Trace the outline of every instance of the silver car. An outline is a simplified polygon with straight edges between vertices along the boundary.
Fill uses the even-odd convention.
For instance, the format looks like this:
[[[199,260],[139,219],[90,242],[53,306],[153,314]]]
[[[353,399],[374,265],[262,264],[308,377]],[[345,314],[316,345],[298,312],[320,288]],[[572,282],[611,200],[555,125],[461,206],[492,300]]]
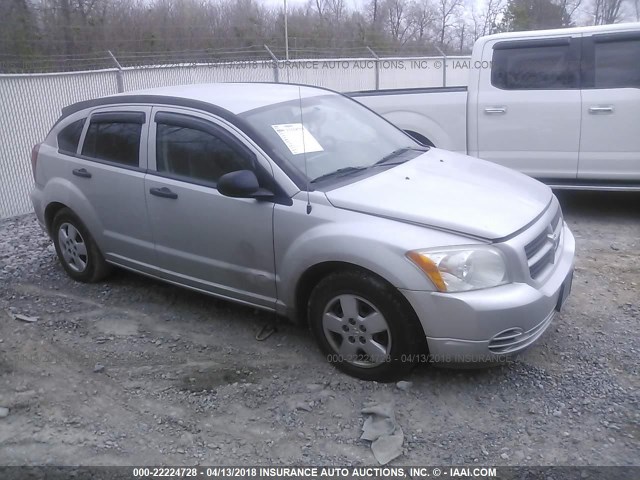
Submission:
[[[348,374],[365,379],[387,381],[400,377],[418,362],[493,362],[531,345],[545,332],[570,292],[575,243],[550,188],[520,173],[474,158],[424,146],[354,100],[328,90],[305,86],[251,83],[198,85],[154,89],[85,101],[67,107],[42,144],[35,146],[32,156],[35,184],[31,197],[39,222],[52,238],[63,268],[75,280],[92,283],[103,279],[113,265],[222,298],[274,312],[308,324],[327,360]]]

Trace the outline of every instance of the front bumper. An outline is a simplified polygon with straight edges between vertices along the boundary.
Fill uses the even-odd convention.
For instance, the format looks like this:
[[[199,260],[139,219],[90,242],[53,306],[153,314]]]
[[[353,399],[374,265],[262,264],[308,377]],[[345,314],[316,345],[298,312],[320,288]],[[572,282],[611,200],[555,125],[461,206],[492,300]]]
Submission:
[[[566,224],[563,228],[563,241],[558,253],[554,269],[542,285],[537,286],[527,283],[513,283],[489,289],[466,292],[453,293],[401,290],[418,315],[426,335],[430,354],[433,361],[446,363],[493,362],[498,361],[506,355],[521,351],[533,344],[547,329],[571,285],[575,248],[575,240]]]

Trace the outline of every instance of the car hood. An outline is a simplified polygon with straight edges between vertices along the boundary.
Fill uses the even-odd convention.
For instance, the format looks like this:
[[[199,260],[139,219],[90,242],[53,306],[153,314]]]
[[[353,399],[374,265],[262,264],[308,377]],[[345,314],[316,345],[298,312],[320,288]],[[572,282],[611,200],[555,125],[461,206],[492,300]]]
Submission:
[[[435,148],[431,149],[416,158],[368,177],[326,192],[329,201],[336,207],[452,231],[492,240],[506,237],[529,224],[545,210],[553,197],[549,187],[519,172],[479,159]]]

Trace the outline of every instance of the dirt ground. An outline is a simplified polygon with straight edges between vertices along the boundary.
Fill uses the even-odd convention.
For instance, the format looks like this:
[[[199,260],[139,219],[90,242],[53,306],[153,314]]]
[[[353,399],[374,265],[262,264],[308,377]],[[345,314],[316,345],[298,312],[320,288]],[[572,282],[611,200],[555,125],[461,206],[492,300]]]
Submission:
[[[359,440],[363,418],[361,408],[370,401],[394,401],[396,417],[404,432],[404,453],[391,465],[639,465],[640,457],[639,359],[640,355],[640,193],[559,193],[566,217],[578,241],[574,290],[564,310],[538,344],[503,366],[463,372],[421,365],[407,378],[413,385],[403,391],[394,384],[367,383],[343,375],[327,364],[304,328],[282,322],[267,341],[257,342],[254,335],[273,318],[266,314],[118,270],[104,283],[93,285],[76,284],[63,273],[50,242],[31,215],[0,221],[0,406],[10,410],[0,421],[0,465],[192,465],[303,464],[326,465],[359,465],[376,464],[368,442]],[[32,323],[14,319],[16,313],[39,318]]]

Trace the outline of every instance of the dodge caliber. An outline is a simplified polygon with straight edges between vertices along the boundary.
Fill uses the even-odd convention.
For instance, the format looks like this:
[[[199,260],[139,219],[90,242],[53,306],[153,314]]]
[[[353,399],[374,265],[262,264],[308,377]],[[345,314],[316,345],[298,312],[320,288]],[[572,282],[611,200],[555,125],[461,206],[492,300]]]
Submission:
[[[44,141],[33,148],[32,163],[35,182],[31,197],[38,220],[53,241],[62,266],[72,279],[87,283],[101,280],[116,266],[214,296],[277,313],[308,325],[327,360],[348,374],[364,379],[387,381],[400,377],[422,359],[452,363],[493,362],[530,346],[543,335],[571,291],[575,242],[550,188],[518,172],[474,158],[423,145],[354,100],[325,89],[285,84],[213,84],[159,88],[85,101],[66,107]]]

